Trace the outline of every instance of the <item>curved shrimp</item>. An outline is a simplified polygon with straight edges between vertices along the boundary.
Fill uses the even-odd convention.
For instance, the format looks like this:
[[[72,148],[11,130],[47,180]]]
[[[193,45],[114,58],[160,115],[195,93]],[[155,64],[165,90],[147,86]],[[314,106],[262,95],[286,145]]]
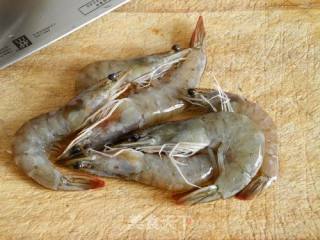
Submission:
[[[76,138],[72,140],[60,157],[61,159],[74,157],[74,149],[81,151],[89,148],[100,149],[106,144],[110,144],[123,134],[150,124],[154,124],[182,111],[186,105],[178,97],[182,92],[191,87],[195,87],[199,82],[205,68],[206,62],[206,58],[203,47],[203,43],[205,34],[202,16],[200,17],[197,24],[191,39],[190,48],[180,52],[189,51],[183,63],[179,68],[175,70],[166,78],[153,82],[152,87],[139,91],[139,93],[130,95],[129,97],[123,98],[112,104],[108,103],[98,115],[93,117],[92,124],[81,132]]]
[[[41,185],[54,190],[82,190],[103,186],[103,181],[84,176],[65,176],[55,168],[49,160],[49,151],[56,142],[61,140],[65,137],[78,131],[85,126],[90,116],[98,111],[105,103],[114,101],[122,94],[133,84],[140,84],[155,74],[161,74],[176,63],[182,60],[188,52],[180,52],[165,56],[157,62],[152,62],[148,67],[144,66],[143,71],[139,71],[140,75],[136,74],[134,79],[127,79],[127,74],[117,81],[112,82],[107,80],[98,82],[98,83],[85,91],[66,105],[57,111],[40,115],[24,124],[17,132],[14,144],[14,154],[17,165],[21,167],[23,171]]]
[[[134,149],[124,149],[120,150],[103,152],[96,151],[94,150],[88,151],[86,156],[65,161],[63,165],[91,174],[103,177],[111,177],[122,178],[127,180],[136,181],[148,185],[163,189],[169,190],[175,192],[185,192],[193,189],[197,186],[201,186],[208,182],[213,177],[215,166],[215,162],[205,153],[195,155],[188,158],[178,158],[181,164],[178,171],[172,164],[170,157],[166,156],[160,156],[156,154],[148,154],[133,150]]]
[[[208,149],[209,155],[214,155],[214,151],[216,151],[219,174],[213,185],[206,186],[196,190],[179,199],[180,203],[192,204],[211,201],[219,199],[225,199],[233,196],[246,187],[261,167],[264,148],[264,135],[249,118],[241,114],[226,112],[220,112],[216,113],[210,113],[196,118],[164,124],[134,133],[135,138],[129,137],[129,142],[119,143],[114,147],[121,148],[134,148],[139,151],[147,153],[166,153],[172,161],[171,167],[178,169],[181,167],[178,161],[175,157],[185,157],[188,159],[192,156],[196,156],[202,150]],[[192,185],[187,180],[186,184]],[[189,161],[185,162],[188,166]],[[162,177],[166,178],[166,174]]]
[[[110,82],[104,82],[98,84],[87,90],[77,97],[72,100],[65,106],[54,112],[46,113],[32,119],[23,125],[16,133],[13,147],[13,151],[16,164],[29,176],[38,183],[43,186],[53,190],[84,190],[104,186],[104,181],[95,178],[84,176],[66,176],[59,172],[49,160],[49,152],[56,142],[62,139],[72,133],[78,130],[83,121],[101,104],[102,100],[108,99],[110,95],[108,94],[110,87]]]
[[[279,166],[277,144],[277,129],[272,119],[267,112],[264,111],[258,104],[251,102],[246,99],[241,97],[238,95],[230,93],[225,93],[234,112],[243,114],[250,118],[256,125],[259,129],[263,131],[266,140],[265,143],[265,150],[262,165],[258,173],[246,187],[241,192],[237,194],[237,197],[241,199],[251,199],[260,194],[265,189],[271,185],[277,178],[279,173]],[[189,91],[189,97],[185,98],[188,102],[194,103],[198,105],[200,104],[209,109],[213,107],[218,111],[222,111],[220,102],[221,98],[221,92],[215,90],[201,89],[198,89]]]
[[[166,71],[172,67],[172,65],[175,61],[179,62],[180,60],[175,57],[175,53],[182,51],[182,50],[178,45],[174,45],[171,51],[165,53],[161,53],[140,57],[130,59],[126,60],[106,60],[94,62],[90,64],[83,68],[80,72],[79,77],[75,82],[75,87],[76,93],[79,93],[85,89],[93,85],[97,82],[106,78],[113,81],[116,80],[119,75],[119,72],[125,72],[129,71],[128,78],[134,79],[142,76],[146,72],[152,72],[150,69],[154,70],[152,75],[150,76],[146,75],[145,77],[152,80],[161,77]]]

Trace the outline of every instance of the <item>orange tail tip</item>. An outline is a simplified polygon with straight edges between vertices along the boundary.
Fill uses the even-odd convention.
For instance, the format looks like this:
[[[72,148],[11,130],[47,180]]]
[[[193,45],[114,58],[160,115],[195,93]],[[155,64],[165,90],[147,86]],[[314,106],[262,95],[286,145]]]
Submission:
[[[192,192],[192,191],[193,190],[181,193],[175,193],[171,195],[173,196],[171,196],[173,201],[175,204],[184,206],[187,205],[183,203],[185,202],[181,201],[181,200],[183,197]]]
[[[190,43],[190,47],[194,48],[195,47],[201,47],[203,44],[205,37],[206,34],[204,24],[203,18],[201,15],[198,19],[195,29],[192,35]]]
[[[98,178],[93,178],[95,179],[92,179],[90,183],[91,183],[92,190],[93,189],[100,188],[105,186],[105,182],[102,180]]]
[[[56,190],[79,191],[100,188],[104,186],[105,186],[105,182],[99,178],[90,176],[82,175],[78,175],[76,176],[64,176],[62,177],[63,179],[60,185]]]

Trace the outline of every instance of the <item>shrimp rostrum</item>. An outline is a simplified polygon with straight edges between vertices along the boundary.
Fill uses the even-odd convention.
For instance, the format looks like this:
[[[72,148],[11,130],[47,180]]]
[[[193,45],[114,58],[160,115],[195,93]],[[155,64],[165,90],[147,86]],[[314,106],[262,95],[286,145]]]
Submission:
[[[113,171],[117,171],[117,175],[132,180],[137,180],[147,184],[156,185],[153,180],[156,176],[156,181],[167,184],[162,188],[178,190],[193,190],[178,200],[182,203],[191,204],[205,202],[232,197],[243,189],[257,173],[262,163],[264,148],[264,135],[247,116],[235,113],[220,112],[218,113],[209,113],[199,117],[165,124],[140,131],[134,134],[135,138],[129,137],[128,142],[123,142],[113,147],[122,149],[133,148],[148,157],[142,162],[148,166],[136,175],[128,173],[131,169],[131,158],[124,158],[120,160],[112,158],[117,167]],[[111,164],[106,158],[102,164],[92,164],[86,160],[77,159],[71,161],[73,166],[82,170],[103,176],[106,171],[111,171],[104,166]],[[166,161],[157,161],[157,164],[149,163],[162,156],[166,156]],[[218,173],[216,180],[211,179],[215,165]],[[181,189],[173,186],[184,182],[185,187]],[[168,172],[174,173],[172,178],[167,178]],[[204,163],[197,166],[196,161]],[[199,171],[200,166],[207,169]],[[207,177],[203,178],[203,173],[207,173]],[[139,174],[144,174],[143,179]],[[113,175],[108,172],[107,176]],[[119,168],[122,172],[119,175]],[[209,185],[210,179],[213,181]],[[181,162],[183,158],[187,159]]]

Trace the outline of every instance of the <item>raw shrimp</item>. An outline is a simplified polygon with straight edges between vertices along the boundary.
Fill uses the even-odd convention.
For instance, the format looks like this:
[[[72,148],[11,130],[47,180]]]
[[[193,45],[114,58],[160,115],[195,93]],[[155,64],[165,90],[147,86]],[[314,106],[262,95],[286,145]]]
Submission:
[[[120,136],[135,129],[151,124],[154,124],[182,111],[186,105],[177,97],[189,88],[195,87],[199,82],[205,68],[206,62],[206,58],[203,47],[203,43],[205,34],[202,16],[200,17],[197,24],[191,39],[189,52],[181,66],[170,74],[169,76],[158,81],[154,81],[152,86],[128,97],[119,100],[113,103],[109,102],[103,110],[92,117],[93,124],[82,131],[67,147],[60,157],[61,159],[74,157],[73,153],[85,150],[90,148],[97,149],[101,149],[105,144],[109,144],[113,142]],[[187,51],[187,49],[180,52]]]
[[[146,78],[155,79],[162,76],[166,71],[166,69],[170,69],[175,61],[169,61],[172,59],[178,62],[181,60],[176,58],[174,53],[182,51],[182,50],[177,44],[172,47],[173,50],[169,52],[165,53],[154,54],[152,55],[125,60],[107,60],[95,62],[88,65],[82,69],[78,78],[75,83],[76,93],[79,93],[85,89],[93,85],[100,80],[104,79],[115,80],[118,76],[120,72],[125,72],[130,70],[128,78],[134,79],[142,76],[146,72],[150,72],[150,74],[145,75]],[[150,65],[155,71],[150,71]]]
[[[215,166],[215,162],[210,159],[209,155],[205,153],[198,154],[187,158],[178,158],[181,164],[179,168],[180,172],[173,166],[169,156],[160,156],[156,154],[147,154],[130,149],[124,149],[112,153],[112,155],[109,150],[108,153],[92,150],[88,151],[86,156],[70,160],[66,160],[63,165],[99,176],[106,177],[117,177],[142,183],[152,186],[176,192],[185,192],[195,188],[195,186],[200,186],[208,182],[213,176]],[[186,180],[181,176],[185,176]]]
[[[49,159],[49,152],[56,142],[78,130],[83,121],[100,105],[102,101],[109,98],[110,82],[106,81],[98,84],[87,90],[71,101],[65,106],[54,112],[46,113],[32,119],[23,125],[16,133],[13,148],[14,156],[16,164],[29,176],[41,185],[53,190],[81,190],[99,187],[104,185],[104,181],[95,178],[84,176],[65,176],[55,168]]]
[[[199,89],[197,90],[189,90],[191,97],[184,98],[188,101],[198,105],[202,105],[208,109],[213,108],[217,111],[222,111],[223,106],[228,103],[220,104],[222,97],[222,101],[229,101],[230,105],[234,112],[243,114],[250,118],[256,125],[259,129],[263,131],[265,138],[265,149],[262,166],[257,174],[247,187],[237,194],[238,199],[251,199],[260,194],[264,189],[268,187],[277,179],[279,172],[279,168],[277,144],[277,129],[271,117],[257,104],[249,101],[235,94],[229,93],[224,93],[215,90],[203,89]]]
[[[115,146],[117,148],[134,148],[138,151],[144,152],[148,154],[157,153],[165,153],[171,161],[171,167],[177,170],[184,166],[174,157],[186,157],[187,160],[192,156],[197,157],[198,152],[207,149],[210,156],[214,156],[214,150],[217,150],[217,163],[219,174],[213,185],[206,186],[195,190],[191,193],[181,198],[178,202],[189,204],[194,204],[200,202],[205,202],[232,197],[244,188],[252,179],[257,173],[262,163],[262,158],[264,150],[264,135],[249,118],[241,114],[226,112],[219,112],[217,113],[211,113],[192,119],[167,123],[135,133],[134,138],[129,137],[129,142],[122,143]],[[163,174],[163,179],[156,178],[160,182],[164,181],[168,177],[164,173],[167,169],[163,170],[160,161],[157,171]],[[188,180],[188,178],[179,171],[186,184],[195,187]],[[186,160],[183,164],[186,169],[196,167],[193,165],[188,165],[189,161]],[[198,168],[188,170],[196,172]],[[162,163],[167,166],[168,162]],[[79,168],[83,168],[80,164]]]
[[[40,184],[50,189],[57,190],[81,190],[93,188],[103,185],[103,181],[97,179],[84,176],[65,176],[57,170],[49,160],[49,151],[57,141],[61,140],[65,137],[78,131],[88,122],[88,117],[97,112],[107,102],[112,102],[122,94],[133,84],[139,84],[148,80],[146,76],[152,77],[155,74],[162,74],[163,71],[167,71],[168,67],[182,60],[188,52],[180,52],[165,56],[157,62],[151,62],[149,66],[144,66],[143,71],[139,71],[140,75],[136,74],[134,79],[127,79],[128,74],[117,81],[101,81],[87,90],[71,101],[64,107],[54,112],[43,114],[29,121],[20,128],[16,134],[14,145],[14,154],[17,165],[21,167],[24,172]]]

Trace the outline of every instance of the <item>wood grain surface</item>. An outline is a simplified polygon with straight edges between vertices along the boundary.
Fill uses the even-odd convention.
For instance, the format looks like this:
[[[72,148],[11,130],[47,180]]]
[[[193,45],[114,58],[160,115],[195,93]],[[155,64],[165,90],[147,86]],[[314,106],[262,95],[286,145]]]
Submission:
[[[320,239],[320,166],[319,162],[320,108],[320,16],[319,1],[293,0],[252,1],[248,0],[234,1],[192,0],[188,1],[136,0],[18,63],[0,72],[0,239],[198,239]],[[96,60],[132,57],[167,50],[174,42],[186,46],[199,13],[204,16],[207,33],[208,64],[201,86],[212,87],[214,74],[224,89],[241,94],[257,102],[267,110],[274,119],[278,127],[279,136],[280,178],[274,185],[258,198],[251,201],[241,201],[233,199],[188,207],[176,205],[171,199],[171,193],[134,183],[120,180],[107,179],[105,189],[84,192],[56,192],[44,189],[25,176],[15,165],[10,153],[13,134],[27,120],[41,113],[53,110],[67,102],[74,94],[74,83],[80,68]]]

